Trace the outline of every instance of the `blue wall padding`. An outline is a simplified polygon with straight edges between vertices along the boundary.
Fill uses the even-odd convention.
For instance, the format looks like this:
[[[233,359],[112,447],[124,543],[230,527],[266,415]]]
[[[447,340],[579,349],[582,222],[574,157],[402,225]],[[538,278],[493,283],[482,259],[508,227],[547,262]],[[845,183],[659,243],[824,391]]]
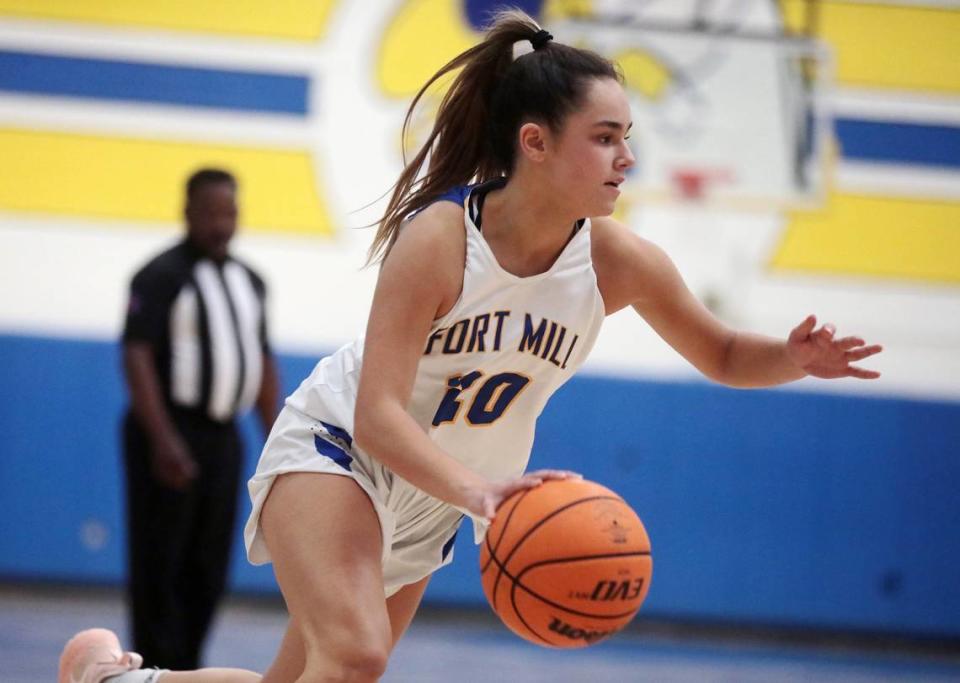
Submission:
[[[736,391],[706,384],[630,381],[583,375],[560,390],[542,416],[531,466],[573,468],[621,493],[641,515],[652,538],[655,571],[644,613],[655,617],[875,630],[918,635],[960,637],[960,573],[960,404],[777,391]],[[123,520],[118,421],[125,402],[117,344],[0,335],[0,355],[5,381],[0,406],[0,496],[6,511],[0,518],[0,578],[114,583],[123,579]],[[465,529],[456,542],[457,561],[434,576],[427,600],[482,605],[472,534]],[[238,532],[233,587],[247,591],[276,591],[270,567],[250,567],[242,557]],[[292,390],[313,366],[313,358],[283,356],[280,364],[286,391]],[[248,473],[254,468],[261,436],[252,419],[243,425],[248,436]]]

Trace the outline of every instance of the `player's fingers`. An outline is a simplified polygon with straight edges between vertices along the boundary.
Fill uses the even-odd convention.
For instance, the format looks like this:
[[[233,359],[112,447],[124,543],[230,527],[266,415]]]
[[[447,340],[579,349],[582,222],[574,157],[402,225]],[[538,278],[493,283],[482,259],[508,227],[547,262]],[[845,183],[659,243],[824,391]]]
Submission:
[[[545,469],[543,470],[539,470],[529,473],[532,476],[536,476],[546,480],[558,480],[574,478],[575,479],[581,479],[583,478],[582,474],[567,470]]]
[[[875,379],[881,376],[880,372],[869,370],[855,366],[851,366],[848,371],[848,375],[860,379]]]
[[[535,474],[527,474],[515,480],[508,485],[510,494],[523,489],[532,488],[543,483],[543,479]]]
[[[815,315],[810,314],[798,325],[791,332],[789,336],[794,340],[801,340],[807,338],[815,327],[817,320]]]
[[[865,345],[865,341],[862,338],[854,336],[850,336],[834,340],[834,344],[846,351]]]
[[[876,354],[882,352],[882,347],[879,345],[874,345],[870,346],[864,347],[845,352],[845,357],[850,362],[855,362]]]
[[[813,335],[819,345],[823,347],[829,346],[833,339],[835,331],[835,326],[829,323],[827,323],[813,333]]]

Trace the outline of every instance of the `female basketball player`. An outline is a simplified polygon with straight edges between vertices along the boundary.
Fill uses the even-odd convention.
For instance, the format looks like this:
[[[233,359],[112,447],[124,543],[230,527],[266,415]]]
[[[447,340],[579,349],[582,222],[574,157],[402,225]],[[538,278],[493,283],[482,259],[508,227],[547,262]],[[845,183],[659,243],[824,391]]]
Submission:
[[[389,653],[412,619],[431,573],[450,560],[450,548],[462,516],[473,518],[480,532],[506,495],[551,478],[577,476],[560,470],[523,473],[532,444],[535,421],[550,395],[583,364],[605,316],[630,305],[672,346],[709,378],[736,387],[771,386],[807,376],[876,378],[879,374],[850,364],[881,351],[856,337],[834,338],[834,328],[807,317],[784,341],[731,330],[718,321],[690,294],[667,255],[610,218],[627,170],[635,162],[627,143],[632,119],[617,67],[597,54],[556,43],[525,14],[514,12],[499,15],[483,42],[454,59],[428,82],[458,68],[461,72],[441,105],[431,137],[400,177],[370,253],[383,260],[365,337],[322,361],[291,397],[274,427],[250,486],[253,508],[245,533],[249,558],[257,564],[271,560],[292,618],[278,654],[263,681],[374,681],[384,673]],[[107,678],[116,683],[162,679],[163,683],[259,680],[255,673],[222,669],[175,673],[139,671],[109,631],[80,633],[64,650],[60,680],[96,683]],[[514,58],[514,46],[527,40],[534,50]]]

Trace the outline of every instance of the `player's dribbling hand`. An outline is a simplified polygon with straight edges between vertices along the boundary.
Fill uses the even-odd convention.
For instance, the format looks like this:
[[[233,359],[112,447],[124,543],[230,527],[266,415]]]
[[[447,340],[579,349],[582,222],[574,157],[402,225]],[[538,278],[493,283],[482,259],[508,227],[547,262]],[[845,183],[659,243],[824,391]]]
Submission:
[[[492,520],[496,513],[497,509],[504,500],[513,494],[524,489],[536,487],[548,480],[558,480],[572,478],[582,479],[582,475],[573,471],[545,469],[527,473],[518,478],[497,482],[492,482],[481,495],[477,502],[477,509],[470,508],[472,512],[488,520]]]
[[[787,353],[791,361],[809,375],[828,379],[844,377],[853,377],[861,379],[877,379],[881,374],[852,364],[883,351],[880,345],[867,346],[862,338],[854,336],[835,338],[835,327],[828,323],[815,330],[817,321],[815,315],[810,315],[792,330],[787,341]]]
[[[154,477],[163,485],[176,490],[184,491],[197,476],[197,466],[186,444],[178,434],[171,433],[154,440],[152,444],[151,457],[151,469]]]

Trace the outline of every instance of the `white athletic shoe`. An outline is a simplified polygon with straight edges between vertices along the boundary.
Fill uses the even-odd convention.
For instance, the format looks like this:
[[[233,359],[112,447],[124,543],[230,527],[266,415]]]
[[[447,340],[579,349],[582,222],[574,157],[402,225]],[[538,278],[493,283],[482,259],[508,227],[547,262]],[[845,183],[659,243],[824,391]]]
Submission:
[[[68,641],[61,655],[59,664],[58,683],[100,683],[106,678],[140,668],[143,660],[138,653],[122,651],[117,635],[110,630],[99,628],[83,630]]]

